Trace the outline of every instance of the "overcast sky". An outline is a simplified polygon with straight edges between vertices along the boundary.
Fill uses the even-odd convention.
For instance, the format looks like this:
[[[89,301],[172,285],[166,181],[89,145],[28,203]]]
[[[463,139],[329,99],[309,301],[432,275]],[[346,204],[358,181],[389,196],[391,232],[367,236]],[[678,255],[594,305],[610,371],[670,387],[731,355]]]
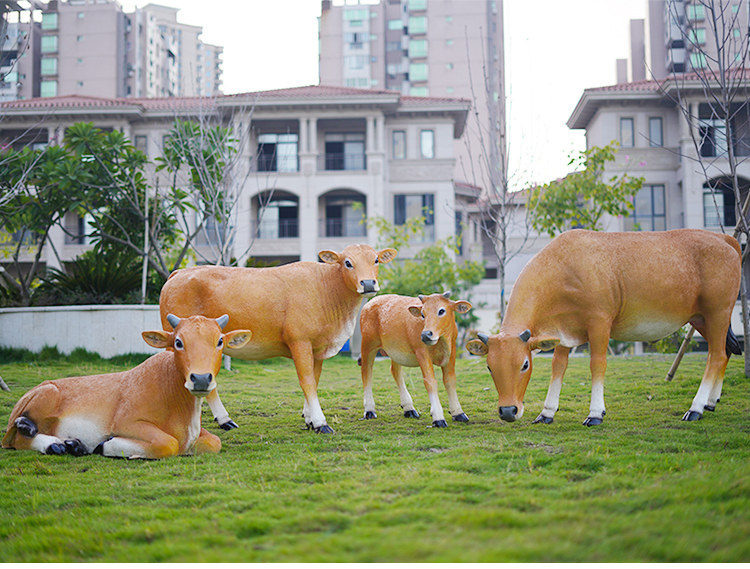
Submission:
[[[570,154],[585,149],[584,132],[568,130],[566,123],[585,88],[614,84],[616,80],[616,59],[629,57],[629,19],[645,18],[647,0],[505,0],[505,31],[511,174],[519,185],[535,182],[543,183],[567,174]],[[320,13],[321,0],[159,0],[159,4],[179,8],[178,21],[203,27],[203,42],[224,46],[223,91],[228,94],[318,84],[318,17]],[[144,6],[147,1],[120,1],[129,12],[135,5]],[[453,0],[457,2],[473,2],[485,0]]]

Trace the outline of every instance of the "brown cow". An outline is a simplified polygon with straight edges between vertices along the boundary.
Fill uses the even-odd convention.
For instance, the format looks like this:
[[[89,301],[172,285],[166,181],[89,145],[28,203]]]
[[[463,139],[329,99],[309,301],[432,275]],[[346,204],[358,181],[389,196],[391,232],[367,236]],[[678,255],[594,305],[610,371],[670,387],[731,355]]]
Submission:
[[[405,417],[419,417],[404,381],[402,367],[420,367],[430,402],[430,410],[434,427],[446,427],[443,410],[439,399],[433,365],[441,366],[444,385],[449,397],[449,411],[455,421],[468,422],[468,418],[463,412],[456,393],[455,365],[457,328],[455,321],[455,312],[462,314],[472,309],[468,301],[450,301],[450,292],[415,298],[396,295],[383,295],[372,300],[364,306],[360,318],[362,341],[360,362],[364,392],[364,419],[376,419],[375,406],[372,391],[372,367],[378,350],[382,348],[391,359],[391,371],[398,387],[402,407]]]
[[[112,457],[157,459],[178,454],[220,452],[221,440],[201,427],[200,412],[202,399],[216,388],[216,377],[221,365],[222,351],[225,346],[239,348],[251,338],[250,330],[240,330],[222,335],[222,328],[229,318],[225,316],[216,320],[197,316],[181,319],[168,315],[175,332],[155,331],[144,332],[143,337],[149,345],[168,350],[154,355],[133,369],[123,372],[45,381],[22,397],[12,410],[2,447],[36,451],[48,454],[72,454],[77,456],[94,453]]]
[[[737,298],[740,284],[740,247],[735,238],[702,230],[680,229],[658,232],[603,233],[580,230],[568,231],[557,237],[529,261],[515,282],[499,334],[471,341],[466,347],[475,355],[487,355],[487,363],[499,395],[499,412],[502,420],[513,421],[523,415],[523,399],[531,374],[533,352],[554,349],[551,380],[543,411],[534,422],[551,423],[558,407],[559,395],[571,348],[589,341],[591,357],[592,390],[590,412],[583,425],[601,425],[605,412],[603,388],[609,338],[624,341],[657,341],[690,322],[708,342],[708,358],[702,382],[689,410],[682,420],[700,420],[705,409],[713,411],[721,393],[723,378],[730,353],[740,354],[739,345],[730,328],[731,314]]]
[[[321,251],[319,255],[323,263],[297,262],[277,267],[261,268],[197,267],[175,271],[161,290],[160,305],[163,323],[168,313],[180,315],[194,313],[212,317],[225,313],[229,314],[228,330],[248,328],[254,331],[253,341],[239,349],[226,350],[228,355],[246,360],[286,357],[293,359],[305,400],[303,415],[308,426],[322,433],[332,433],[320,406],[317,391],[323,360],[337,354],[353,333],[362,299],[378,293],[378,264],[390,262],[398,253],[392,248],[377,252],[368,245],[350,245],[341,252]],[[220,400],[217,392],[213,392],[207,399],[215,418],[224,430],[236,427]]]

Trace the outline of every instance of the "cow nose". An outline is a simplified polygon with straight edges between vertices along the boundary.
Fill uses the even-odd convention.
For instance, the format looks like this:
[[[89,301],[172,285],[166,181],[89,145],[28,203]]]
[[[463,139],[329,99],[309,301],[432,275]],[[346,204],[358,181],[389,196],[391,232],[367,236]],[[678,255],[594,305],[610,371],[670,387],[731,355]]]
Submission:
[[[501,419],[508,422],[512,422],[516,420],[516,416],[518,412],[517,406],[507,406],[503,407],[499,407],[499,414]]]
[[[421,338],[423,342],[423,343],[428,344],[432,342],[433,335],[432,331],[426,330],[421,333]]]
[[[377,284],[377,280],[371,279],[373,280],[364,280],[360,281],[360,286],[361,284],[364,293],[374,293],[378,291]]]
[[[207,373],[205,374],[191,374],[190,378],[193,383],[194,391],[207,391],[210,384],[212,380],[212,373]]]

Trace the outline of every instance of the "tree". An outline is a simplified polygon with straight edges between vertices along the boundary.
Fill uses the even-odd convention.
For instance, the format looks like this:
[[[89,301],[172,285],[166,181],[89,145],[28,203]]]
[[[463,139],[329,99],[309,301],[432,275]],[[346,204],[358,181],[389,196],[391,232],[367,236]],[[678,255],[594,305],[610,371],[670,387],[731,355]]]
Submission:
[[[607,162],[614,161],[617,143],[613,142],[604,148],[594,147],[580,153],[577,158],[572,158],[569,164],[582,169],[543,186],[537,186],[532,189],[529,199],[529,209],[532,225],[536,231],[547,234],[551,237],[573,227],[595,230],[601,230],[601,219],[606,214],[617,216],[627,216],[633,209],[632,199],[642,187],[644,179],[631,177],[627,174],[615,175],[606,181],[604,172]]]

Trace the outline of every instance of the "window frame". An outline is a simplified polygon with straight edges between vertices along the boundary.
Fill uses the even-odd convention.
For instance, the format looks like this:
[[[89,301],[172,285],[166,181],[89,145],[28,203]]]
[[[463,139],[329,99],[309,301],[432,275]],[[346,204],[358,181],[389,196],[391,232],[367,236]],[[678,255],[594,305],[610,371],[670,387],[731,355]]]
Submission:
[[[633,117],[620,117],[619,122],[619,140],[621,148],[631,148],[635,147],[635,121]],[[629,134],[630,138],[629,143],[625,139],[624,134]],[[624,126],[629,124],[629,133],[624,130]]]

